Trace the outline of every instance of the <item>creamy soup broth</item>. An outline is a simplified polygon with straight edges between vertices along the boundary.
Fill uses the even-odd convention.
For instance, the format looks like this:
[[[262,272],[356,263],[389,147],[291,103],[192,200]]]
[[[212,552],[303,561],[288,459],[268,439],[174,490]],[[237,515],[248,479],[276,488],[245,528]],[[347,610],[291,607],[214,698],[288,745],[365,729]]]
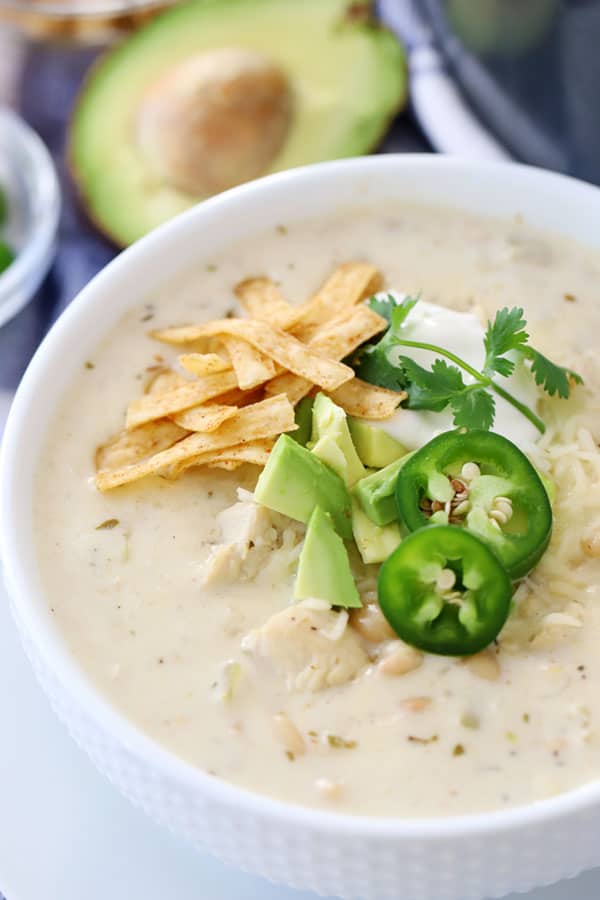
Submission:
[[[600,572],[598,560],[577,560],[585,577],[578,599],[583,625],[544,647],[518,642],[497,653],[498,671],[485,678],[457,660],[427,655],[420,667],[401,677],[388,677],[370,665],[347,684],[318,691],[288,690],[284,680],[259,667],[244,667],[231,699],[222,699],[223,662],[244,659],[240,646],[245,635],[292,602],[293,569],[276,552],[254,579],[203,588],[200,564],[220,535],[214,516],[235,501],[238,486],[252,490],[258,470],[248,466],[235,472],[191,471],[175,482],[153,477],[103,495],[92,485],[94,449],[121,428],[126,402],[138,392],[156,353],[171,362],[177,353],[148,339],[148,328],[218,317],[236,305],[233,284],[249,275],[268,274],[292,302],[300,302],[312,293],[338,262],[366,258],[382,269],[387,285],[460,310],[478,308],[488,314],[503,306],[523,305],[537,346],[572,365],[595,343],[600,325],[600,264],[591,251],[534,230],[519,220],[498,222],[450,211],[395,207],[347,214],[268,231],[227,249],[130,310],[106,340],[93,351],[53,421],[39,467],[34,516],[39,564],[52,615],[72,654],[98,689],[143,731],[187,761],[219,778],[284,800],[355,814],[394,816],[450,815],[526,803],[595,779],[600,773],[600,654],[600,598],[593,584]],[[273,716],[283,711],[305,737],[306,753],[287,754],[274,731]],[[99,523],[118,518],[115,527],[96,530]]]

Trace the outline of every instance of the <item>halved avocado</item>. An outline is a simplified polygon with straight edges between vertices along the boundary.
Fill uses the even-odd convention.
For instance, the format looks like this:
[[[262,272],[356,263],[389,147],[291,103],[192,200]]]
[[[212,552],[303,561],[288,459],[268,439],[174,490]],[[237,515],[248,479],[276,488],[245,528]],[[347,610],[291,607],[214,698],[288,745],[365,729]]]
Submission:
[[[101,59],[92,70],[80,94],[71,123],[69,153],[72,172],[89,215],[104,232],[121,246],[132,242],[157,225],[209,195],[260,175],[322,160],[363,154],[375,146],[406,99],[406,70],[403,49],[391,34],[365,17],[371,4],[336,0],[191,0],[161,15]]]

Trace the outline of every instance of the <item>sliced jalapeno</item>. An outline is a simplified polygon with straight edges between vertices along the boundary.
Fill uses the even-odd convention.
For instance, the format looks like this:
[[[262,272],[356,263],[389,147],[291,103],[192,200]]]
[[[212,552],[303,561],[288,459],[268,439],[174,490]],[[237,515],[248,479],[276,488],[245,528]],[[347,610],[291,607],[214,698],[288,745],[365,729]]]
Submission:
[[[505,569],[489,547],[473,534],[457,526],[439,525],[422,529],[409,535],[381,566],[378,583],[379,604],[386,619],[402,640],[427,652],[446,655],[470,655],[478,652],[491,643],[500,631],[508,615],[511,601],[511,581]]]
[[[396,483],[396,502],[399,516],[411,532],[430,524],[451,524],[463,526],[477,535],[489,545],[514,579],[524,576],[539,560],[549,543],[552,527],[552,511],[546,490],[537,472],[527,458],[512,442],[493,432],[475,430],[464,433],[453,431],[440,435],[416,452],[401,470]]]

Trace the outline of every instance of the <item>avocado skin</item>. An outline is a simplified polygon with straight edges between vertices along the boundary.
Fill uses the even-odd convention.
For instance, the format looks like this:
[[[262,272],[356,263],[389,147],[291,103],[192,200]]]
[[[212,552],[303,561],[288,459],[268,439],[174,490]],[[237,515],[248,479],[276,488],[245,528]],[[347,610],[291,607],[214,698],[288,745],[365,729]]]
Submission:
[[[330,514],[338,534],[345,539],[352,539],[351,508],[350,496],[342,479],[331,469],[309,451],[284,433],[278,439],[258,480],[255,492],[256,501],[273,510],[307,524],[317,504]]]
[[[332,605],[350,608],[360,608],[362,603],[354,581],[347,552],[341,537],[337,534],[331,518],[320,506],[316,506],[309,520],[305,539],[299,559],[298,570],[293,594],[297,600],[312,598],[324,600]]]
[[[377,24],[350,21],[350,0],[229,0],[189,0],[165,11],[124,41],[98,58],[87,74],[74,107],[67,138],[67,166],[81,206],[91,223],[115,246],[127,246],[163,222],[206,198],[188,195],[158,182],[146,166],[135,141],[132,125],[142,92],[170,66],[192,54],[237,44],[264,52],[285,68],[293,84],[304,85],[296,94],[307,108],[299,110],[299,122],[293,122],[286,145],[263,175],[324,160],[364,155],[379,145],[391,122],[406,104],[408,79],[405,51],[392,33]],[[337,81],[321,83],[319,71],[327,59],[331,69],[338,58]],[[314,109],[309,98],[329,96],[330,100]],[[353,68],[348,65],[349,47],[354,45]],[[307,45],[305,54],[297,53],[303,39]]]
[[[406,448],[381,428],[369,424],[357,418],[348,417],[348,425],[354,445],[359,456],[364,465],[369,468],[384,468],[407,453]]]

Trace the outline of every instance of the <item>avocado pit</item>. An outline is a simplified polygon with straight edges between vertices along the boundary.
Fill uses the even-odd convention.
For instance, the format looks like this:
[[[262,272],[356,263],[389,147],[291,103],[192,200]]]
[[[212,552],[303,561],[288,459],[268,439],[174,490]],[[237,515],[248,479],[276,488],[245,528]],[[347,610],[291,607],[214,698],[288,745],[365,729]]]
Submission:
[[[148,88],[143,97],[136,116],[136,134],[138,146],[155,172],[172,187],[197,197],[214,194],[258,176],[268,170],[284,143],[292,120],[292,93],[288,77],[272,60],[260,53],[236,48],[223,48],[194,55],[172,67]]]

